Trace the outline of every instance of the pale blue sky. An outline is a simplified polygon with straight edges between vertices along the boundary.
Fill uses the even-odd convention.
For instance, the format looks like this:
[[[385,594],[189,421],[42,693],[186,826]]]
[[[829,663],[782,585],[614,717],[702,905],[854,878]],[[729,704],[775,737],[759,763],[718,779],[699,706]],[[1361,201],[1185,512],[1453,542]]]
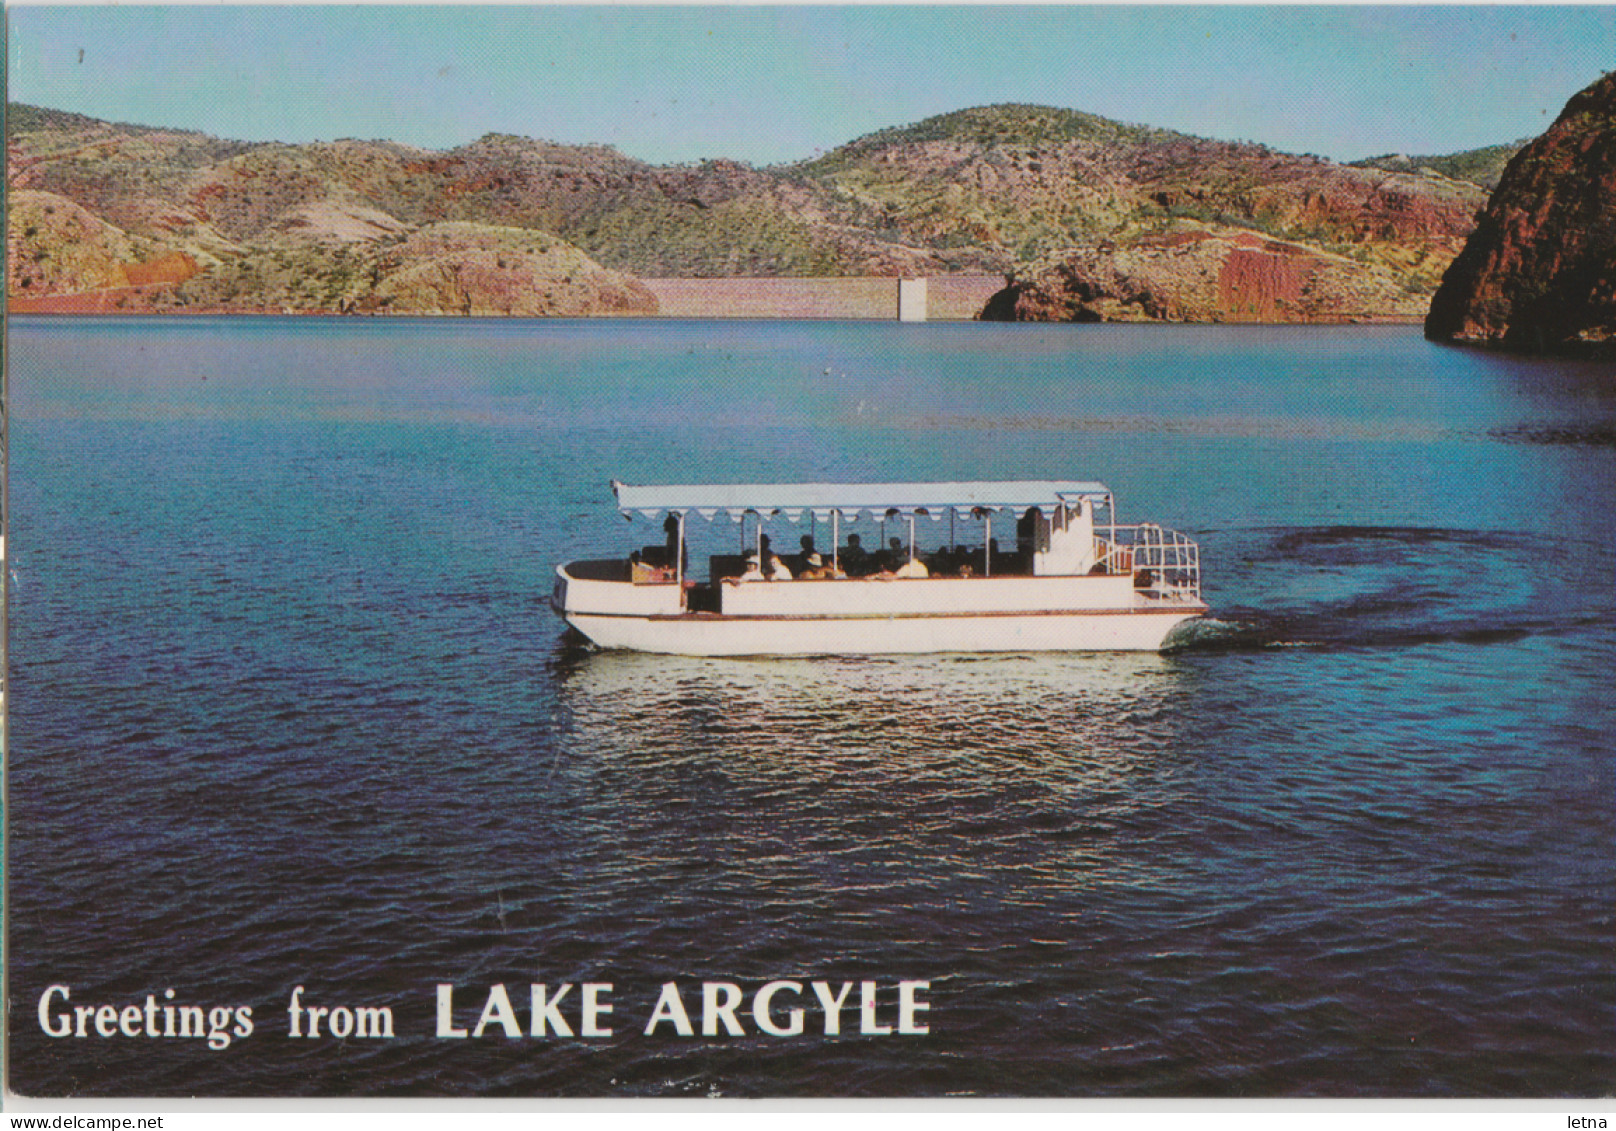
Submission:
[[[762,164],[803,159],[869,132],[967,106],[1014,101],[1070,107],[1120,119],[1346,160],[1385,152],[1440,153],[1541,133],[1571,95],[1616,65],[1616,7],[878,7],[10,7],[8,68],[10,99],[116,120],[189,128],[236,139],[300,141],[344,137],[389,138],[427,148],[449,148],[495,130],[572,143],[599,142],[656,163],[727,157]]]

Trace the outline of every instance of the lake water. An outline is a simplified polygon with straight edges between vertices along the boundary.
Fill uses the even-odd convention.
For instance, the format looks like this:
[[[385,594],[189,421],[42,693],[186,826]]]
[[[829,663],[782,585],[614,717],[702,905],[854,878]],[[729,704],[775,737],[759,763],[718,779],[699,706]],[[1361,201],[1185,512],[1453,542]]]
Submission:
[[[1434,347],[1409,328],[1293,329],[773,323],[14,319],[11,345],[9,886],[11,1087],[33,1095],[544,1095],[1507,1096],[1608,1094],[1616,1075],[1616,374],[1607,366],[1522,361]],[[1123,521],[1156,520],[1200,539],[1211,618],[1170,654],[710,662],[592,653],[566,641],[546,602],[557,563],[661,541],[660,527],[613,511],[610,478],[633,482],[1098,477],[1114,489]],[[437,985],[455,986],[450,1026],[473,1030],[496,983],[526,1031],[530,984],[575,985],[559,1010],[576,1032],[582,983],[611,983],[608,1038],[505,1037],[496,1001],[481,1037],[438,1038]],[[391,1009],[393,1039],[288,1037],[296,986],[303,1006]],[[254,1032],[221,1048],[161,1033],[165,1006],[251,1007]],[[859,982],[876,982],[874,1023],[895,1029],[901,980],[924,982],[918,1034],[860,1032]],[[701,1034],[702,982],[737,984],[743,1036]],[[666,982],[677,983],[696,1032],[645,1031]],[[47,1036],[79,1006],[114,1006],[111,1035]],[[804,1009],[803,1035],[760,1033],[751,995],[775,979],[774,1025]],[[809,983],[854,984],[835,1036]]]

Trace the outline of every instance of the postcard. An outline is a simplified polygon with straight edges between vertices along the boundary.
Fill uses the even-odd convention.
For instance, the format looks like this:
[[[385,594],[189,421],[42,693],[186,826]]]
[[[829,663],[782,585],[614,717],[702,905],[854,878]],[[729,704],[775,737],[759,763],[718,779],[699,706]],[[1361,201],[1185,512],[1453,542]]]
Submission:
[[[6,1089],[14,1102],[185,1098],[1595,1099],[1616,1081],[1612,842],[1616,379],[1609,281],[1616,11],[1605,7],[252,7],[23,5],[9,10],[6,454]]]

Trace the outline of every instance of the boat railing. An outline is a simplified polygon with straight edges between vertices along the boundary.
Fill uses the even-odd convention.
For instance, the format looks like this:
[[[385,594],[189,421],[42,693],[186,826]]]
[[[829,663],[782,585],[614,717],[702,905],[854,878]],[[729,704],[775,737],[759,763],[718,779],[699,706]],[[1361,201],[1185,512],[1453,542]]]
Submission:
[[[1170,600],[1199,600],[1201,583],[1198,543],[1177,531],[1163,528],[1154,524],[1101,526],[1108,537],[1097,538],[1097,569],[1112,575],[1132,573],[1136,589]]]

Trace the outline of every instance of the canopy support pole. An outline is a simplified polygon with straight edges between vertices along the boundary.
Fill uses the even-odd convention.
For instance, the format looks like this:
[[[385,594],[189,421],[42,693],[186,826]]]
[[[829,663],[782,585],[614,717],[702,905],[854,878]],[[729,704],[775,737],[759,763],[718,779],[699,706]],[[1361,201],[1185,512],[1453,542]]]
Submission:
[[[684,512],[678,512],[678,528],[675,561],[675,579],[683,592],[684,570],[683,565],[685,553],[685,516]]]
[[[831,513],[833,542],[832,549],[832,567],[834,572],[839,572],[839,511],[833,509]]]
[[[992,549],[991,526],[991,514],[986,514],[984,518],[985,525],[984,544],[984,576],[991,576],[991,557]]]
[[[909,517],[909,559],[912,563],[915,558],[915,517],[912,512]]]

